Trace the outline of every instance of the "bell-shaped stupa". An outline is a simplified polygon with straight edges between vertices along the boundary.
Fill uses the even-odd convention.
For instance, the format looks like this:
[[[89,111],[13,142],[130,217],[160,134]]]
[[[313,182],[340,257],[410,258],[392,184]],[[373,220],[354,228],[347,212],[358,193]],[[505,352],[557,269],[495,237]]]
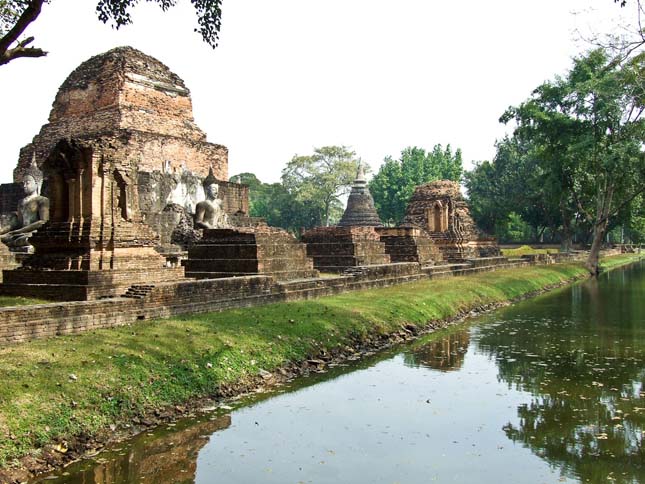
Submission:
[[[353,184],[348,200],[346,209],[338,225],[343,227],[362,226],[367,226],[378,227],[383,226],[375,208],[373,198],[367,186],[363,165],[359,162],[358,172]]]

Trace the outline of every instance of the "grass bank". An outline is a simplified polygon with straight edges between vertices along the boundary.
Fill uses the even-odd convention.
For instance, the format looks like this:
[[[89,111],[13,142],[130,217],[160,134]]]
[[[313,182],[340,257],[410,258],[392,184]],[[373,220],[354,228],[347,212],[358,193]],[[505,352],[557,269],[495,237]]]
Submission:
[[[506,301],[587,275],[580,263],[512,269],[349,293],[307,301],[285,303],[156,321],[141,322],[136,325],[30,342],[0,349],[0,467],[12,465],[20,458],[47,444],[70,441],[76,436],[88,436],[129,423],[134,419],[203,396],[221,395],[227,386],[257,378],[292,362],[301,362],[312,356],[353,345],[363,340],[401,331],[402,325],[423,326],[430,321],[447,319],[474,308]],[[634,255],[614,257],[605,261],[605,267],[613,267],[636,259]]]
[[[545,254],[553,253],[557,253],[560,251],[557,249],[550,249],[534,248],[527,245],[523,245],[523,246],[511,249],[501,249],[502,255],[509,257],[519,257],[524,255]]]
[[[17,306],[24,306],[29,305],[42,304],[50,302],[50,301],[38,299],[30,298],[19,297],[7,296],[0,296],[0,307]]]

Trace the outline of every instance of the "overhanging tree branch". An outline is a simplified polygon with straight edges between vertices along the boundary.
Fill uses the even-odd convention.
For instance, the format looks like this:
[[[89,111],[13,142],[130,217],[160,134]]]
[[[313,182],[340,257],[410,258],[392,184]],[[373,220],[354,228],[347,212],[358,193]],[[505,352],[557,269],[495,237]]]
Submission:
[[[612,217],[616,216],[620,211],[639,195],[645,192],[645,185],[639,189],[635,191],[632,195],[628,197],[610,213],[600,221],[605,221]]]
[[[29,25],[39,16],[42,6],[46,0],[31,0],[18,19],[16,23],[0,40],[0,65],[5,64],[16,58],[23,57],[42,57],[48,53],[41,49],[33,47],[26,47],[35,39],[31,37],[19,42],[16,47],[11,48],[11,45],[18,41],[18,39]]]
[[[30,58],[41,57],[47,55],[47,52],[39,48],[27,47],[34,39],[34,37],[28,37],[28,38],[18,43],[17,46],[6,51],[0,55],[0,65],[5,64],[17,58],[26,57],[32,57]]]
[[[19,40],[29,25],[38,18],[41,12],[42,5],[50,0],[0,0],[2,7],[2,12],[6,14],[1,17],[0,32],[4,32],[10,25],[11,27],[4,36],[0,36],[0,65],[6,64],[17,58],[24,57],[41,57],[47,55],[47,52],[39,48],[27,46],[35,39],[30,37],[21,41]],[[195,29],[206,43],[214,48],[217,46],[221,24],[221,8],[222,0],[190,0],[197,15],[198,28]],[[131,23],[130,9],[138,4],[140,0],[93,0],[98,2],[96,8],[99,20],[105,23],[110,22],[115,29]],[[176,4],[176,0],[146,0],[160,6],[164,12]],[[4,9],[4,5],[8,5],[8,9]]]

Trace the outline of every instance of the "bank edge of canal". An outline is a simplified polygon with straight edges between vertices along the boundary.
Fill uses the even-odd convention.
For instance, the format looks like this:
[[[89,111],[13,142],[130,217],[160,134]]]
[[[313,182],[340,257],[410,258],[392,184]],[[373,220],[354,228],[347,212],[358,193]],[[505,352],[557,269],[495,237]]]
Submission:
[[[148,322],[76,335],[34,341],[0,349],[0,483],[24,482],[32,476],[95,453],[108,443],[121,440],[166,421],[190,414],[216,401],[275,386],[299,376],[321,371],[330,363],[352,359],[448,326],[464,319],[586,278],[588,274],[581,263],[516,268],[349,293],[306,301],[298,301]],[[637,261],[641,255],[621,255],[604,259],[603,266],[609,269]]]

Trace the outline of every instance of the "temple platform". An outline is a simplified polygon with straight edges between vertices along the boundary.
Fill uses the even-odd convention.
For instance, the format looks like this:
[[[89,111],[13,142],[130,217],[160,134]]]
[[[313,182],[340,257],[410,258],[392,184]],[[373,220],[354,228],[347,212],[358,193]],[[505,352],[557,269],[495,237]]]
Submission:
[[[305,232],[302,237],[307,246],[307,254],[313,258],[314,267],[322,272],[339,273],[351,267],[386,264],[390,263],[390,257],[386,252],[386,244],[382,242],[379,234],[374,227],[343,227],[338,226],[334,227],[318,227]]]
[[[186,276],[198,279],[204,279],[256,275],[269,275],[280,281],[284,280],[316,277],[319,273],[314,268],[313,262],[307,255],[305,245],[299,242],[290,234],[284,230],[266,226],[259,226],[252,228],[242,228],[210,229],[204,230],[203,238],[188,249],[188,257],[185,261]]]
[[[389,255],[392,263],[407,262],[416,262],[423,265],[430,265],[441,261],[443,257],[441,252],[424,230],[414,227],[397,227],[391,228],[379,227],[376,230],[385,246],[386,253]]]

